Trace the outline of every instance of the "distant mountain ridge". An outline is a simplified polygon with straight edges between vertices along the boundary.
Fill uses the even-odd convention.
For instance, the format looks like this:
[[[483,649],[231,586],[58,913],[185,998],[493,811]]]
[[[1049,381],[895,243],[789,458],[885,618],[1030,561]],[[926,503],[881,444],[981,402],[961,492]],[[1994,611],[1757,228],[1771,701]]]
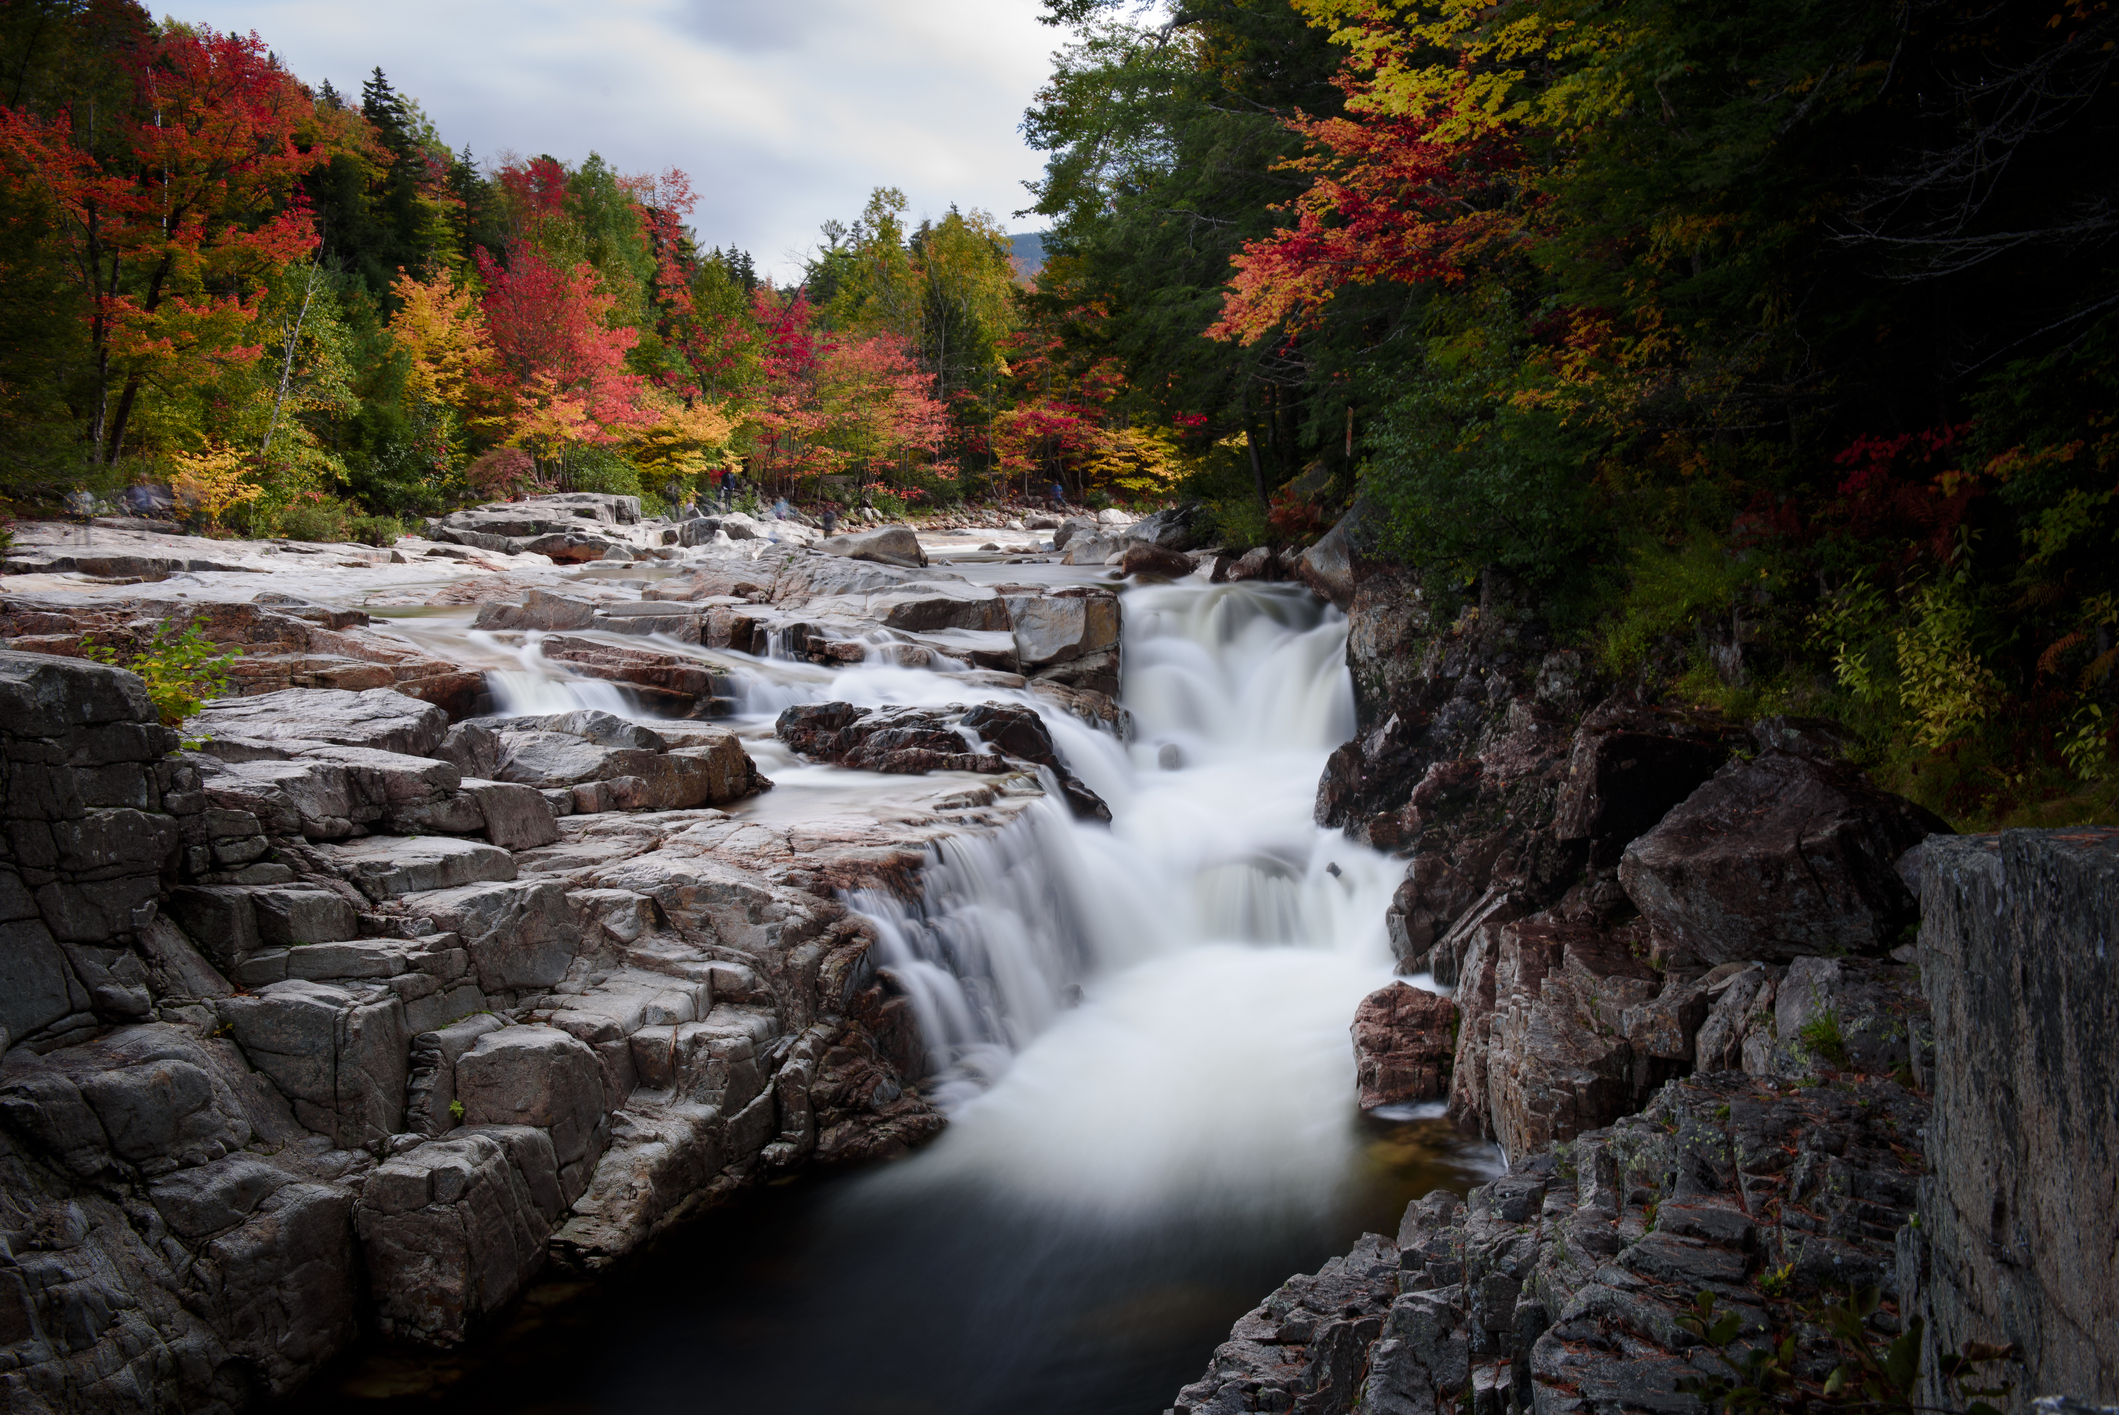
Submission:
[[[1044,241],[1049,232],[1014,234],[1010,238],[1012,256],[1018,264],[1021,278],[1026,282],[1035,278],[1045,261]]]

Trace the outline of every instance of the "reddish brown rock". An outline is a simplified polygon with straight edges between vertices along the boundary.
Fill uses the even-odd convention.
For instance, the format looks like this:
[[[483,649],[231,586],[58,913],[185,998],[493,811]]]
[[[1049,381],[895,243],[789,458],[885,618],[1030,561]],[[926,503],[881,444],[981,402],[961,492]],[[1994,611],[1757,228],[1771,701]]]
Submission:
[[[1456,1006],[1449,998],[1397,981],[1363,999],[1352,1026],[1361,1108],[1439,1099],[1445,1094],[1455,1045]]]
[[[1510,1155],[1527,1154],[1635,1111],[1662,1081],[1687,1070],[1688,1049],[1706,1009],[1632,954],[1626,938],[1545,915],[1511,922],[1481,934],[1466,957],[1458,996],[1464,1011],[1450,1094],[1450,1118],[1499,1142]]]
[[[1120,569],[1127,576],[1145,576],[1157,578],[1176,579],[1191,575],[1196,567],[1190,556],[1150,544],[1135,542],[1126,547],[1120,561]]]

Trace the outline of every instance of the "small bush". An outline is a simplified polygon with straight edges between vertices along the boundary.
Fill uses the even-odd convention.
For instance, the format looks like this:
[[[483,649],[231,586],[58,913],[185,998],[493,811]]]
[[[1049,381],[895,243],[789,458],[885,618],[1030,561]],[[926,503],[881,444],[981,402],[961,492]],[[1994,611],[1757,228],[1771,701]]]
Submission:
[[[306,542],[337,542],[347,539],[347,516],[344,508],[330,501],[292,503],[281,511],[278,519],[280,535],[287,539]]]
[[[1849,1063],[1849,1055],[1837,1010],[1828,1008],[1799,1028],[1797,1036],[1800,1043],[1814,1058],[1837,1069],[1845,1069]]]
[[[393,545],[399,537],[406,533],[404,526],[394,517],[365,515],[352,518],[346,525],[347,537],[353,541],[379,547],[387,547]]]
[[[124,667],[140,675],[163,725],[175,728],[197,713],[205,701],[223,694],[227,685],[227,669],[241,652],[208,641],[194,624],[165,622],[154,634],[143,651],[123,655],[115,647],[95,644],[84,638],[80,652],[95,661]]]

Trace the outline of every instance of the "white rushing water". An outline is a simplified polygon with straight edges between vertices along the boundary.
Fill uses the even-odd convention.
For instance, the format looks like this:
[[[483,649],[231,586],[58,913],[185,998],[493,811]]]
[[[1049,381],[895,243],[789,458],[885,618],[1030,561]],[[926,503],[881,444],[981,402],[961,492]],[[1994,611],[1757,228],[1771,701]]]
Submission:
[[[938,1075],[928,1084],[953,1121],[938,1142],[873,1181],[891,1192],[963,1185],[1046,1209],[1119,1219],[1171,1210],[1267,1214],[1329,1206],[1358,1166],[1350,1022],[1359,1000],[1392,977],[1383,917],[1403,866],[1312,823],[1315,789],[1326,757],[1355,727],[1342,616],[1296,586],[1186,584],[1132,589],[1124,597],[1124,700],[1136,727],[1129,745],[1025,694],[968,689],[958,677],[880,660],[838,669],[668,645],[728,667],[752,729],[790,703],[836,699],[870,706],[1010,698],[1038,706],[1069,766],[1111,806],[1111,826],[1077,821],[1050,795],[996,835],[958,837],[941,847],[916,905],[874,890],[847,899],[879,928],[882,963],[911,996]],[[529,643],[510,650],[472,632],[495,657],[491,680],[502,712],[627,708],[611,684],[565,677]],[[782,788],[761,801],[807,813],[854,800],[857,773],[784,758],[769,739],[749,743]],[[903,779],[874,779],[864,790],[902,793]]]
[[[1292,588],[1189,585],[1131,590],[1125,598],[1125,700],[1137,727],[1131,746],[1049,713],[1061,753],[1113,809],[1111,827],[1074,822],[1050,799],[1000,837],[950,843],[927,876],[921,908],[873,893],[850,900],[878,924],[889,964],[910,989],[945,1074],[939,1093],[953,1124],[934,1146],[877,1181],[892,1188],[968,1182],[1039,1206],[1132,1217],[1170,1208],[1266,1213],[1327,1205],[1356,1167],[1350,1020],[1360,999],[1392,975],[1383,916],[1403,867],[1312,824],[1314,792],[1326,755],[1354,729],[1343,617]]]

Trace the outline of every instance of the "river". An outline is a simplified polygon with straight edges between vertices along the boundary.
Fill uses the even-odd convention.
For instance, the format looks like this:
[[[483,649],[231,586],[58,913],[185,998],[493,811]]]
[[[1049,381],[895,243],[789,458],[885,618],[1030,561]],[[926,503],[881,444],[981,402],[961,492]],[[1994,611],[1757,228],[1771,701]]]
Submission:
[[[1325,755],[1354,729],[1343,617],[1297,586],[1188,584],[1126,591],[1123,700],[1136,726],[1130,743],[1045,709],[1067,762],[1113,809],[1111,826],[1076,822],[1048,798],[998,836],[953,842],[927,872],[921,902],[860,893],[847,901],[877,923],[885,965],[914,998],[935,1069],[927,1084],[952,1119],[938,1141],[904,1160],[847,1177],[791,1179],[744,1196],[597,1283],[549,1281],[534,1289],[508,1327],[472,1349],[440,1358],[370,1352],[300,1402],[304,1410],[792,1412],[813,1415],[1153,1414],[1201,1370],[1231,1322],[1291,1272],[1311,1270],[1365,1229],[1392,1232],[1405,1201],[1440,1186],[1460,1191],[1497,1171],[1496,1157],[1424,1113],[1365,1117],[1356,1109],[1349,1024],[1358,1000],[1392,976],[1383,915],[1403,865],[1314,826],[1310,807]],[[747,809],[785,812],[795,800],[880,799],[875,777],[794,762],[768,735],[772,712],[792,700],[960,703],[972,694],[949,675],[873,662],[838,670],[719,656],[744,682],[750,745],[782,787]],[[521,711],[609,688],[555,683],[529,656],[495,684]]]

